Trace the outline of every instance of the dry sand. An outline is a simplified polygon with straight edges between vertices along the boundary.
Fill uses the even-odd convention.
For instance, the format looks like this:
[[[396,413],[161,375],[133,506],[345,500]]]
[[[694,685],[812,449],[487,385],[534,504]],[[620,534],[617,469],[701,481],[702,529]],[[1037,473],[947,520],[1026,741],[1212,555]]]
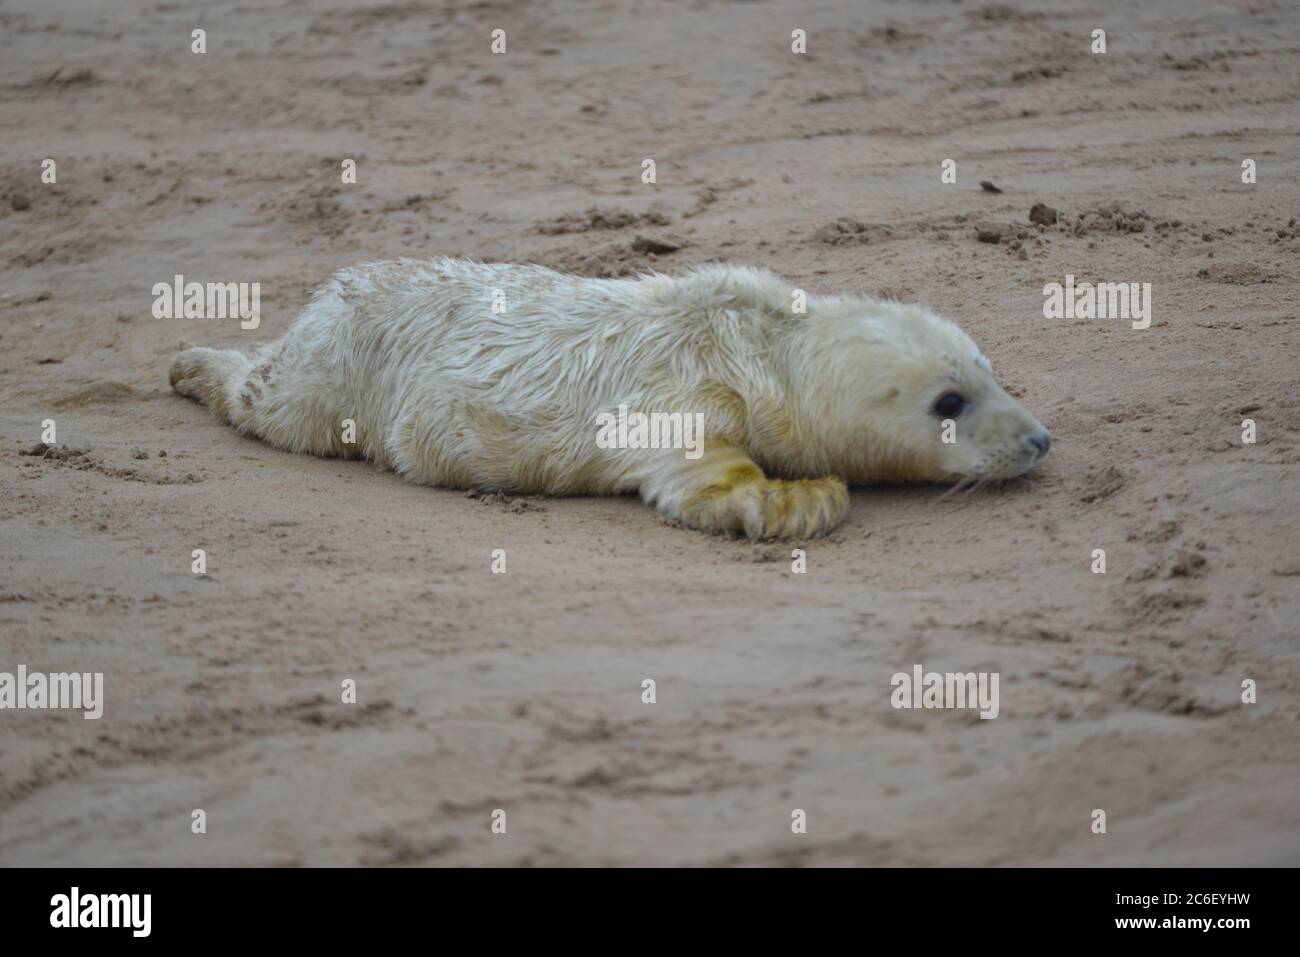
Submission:
[[[0,670],[104,671],[108,703],[99,722],[68,712],[0,712],[0,864],[728,864],[1300,864],[1300,672],[1295,639],[1300,601],[1300,305],[1297,294],[1300,13],[1293,2],[979,3],[231,2],[0,0]],[[637,499],[513,500],[410,486],[365,464],[296,457],[240,437],[167,387],[167,364],[179,341],[238,348],[280,336],[311,289],[337,267],[368,259],[446,254],[535,262],[595,275],[662,269],[713,259],[767,266],[816,291],[881,290],[927,302],[965,325],[1009,386],[1054,432],[1053,454],[1033,478],[966,497],[923,486],[855,490],[849,520],[830,540],[808,544],[808,573],[791,574],[790,547],[704,536],[664,525]],[[891,709],[890,676],[913,666],[1001,673],[1001,716]],[[152,286],[178,273],[199,281],[261,281],[263,324],[151,318]],[[1154,324],[1042,318],[1042,286],[1065,278],[1154,283]],[[62,454],[25,457],[53,417]],[[1061,210],[1062,224],[1030,226],[1035,202]],[[638,236],[683,247],[660,255],[632,248]],[[981,222],[1007,224],[1001,243],[977,240]],[[358,681],[359,704],[338,703],[342,679]],[[789,52],[791,29],[808,30],[808,55]],[[190,574],[193,548],[207,549],[208,576]],[[639,182],[643,158],[657,159],[658,185]],[[1095,27],[1109,31],[1105,56],[1087,50]],[[492,549],[507,549],[507,575],[489,573]],[[507,30],[507,55],[488,52],[493,28]],[[57,185],[39,183],[44,157],[57,159]],[[1091,809],[1107,810],[1108,834],[1090,833]],[[1242,679],[1258,681],[1258,704],[1240,703]],[[208,834],[190,834],[192,809],[207,811]],[[793,808],[808,811],[808,834],[791,834]],[[207,54],[189,52],[194,27],[207,29]],[[943,159],[956,159],[958,183],[939,184]],[[1242,159],[1257,160],[1258,184],[1240,182]],[[508,811],[506,836],[488,829],[494,808]],[[358,185],[339,182],[347,157],[358,161]],[[641,704],[642,679],[657,680],[657,704]],[[1090,573],[1094,548],[1107,550],[1107,574]],[[1241,442],[1246,417],[1258,422],[1258,443]]]

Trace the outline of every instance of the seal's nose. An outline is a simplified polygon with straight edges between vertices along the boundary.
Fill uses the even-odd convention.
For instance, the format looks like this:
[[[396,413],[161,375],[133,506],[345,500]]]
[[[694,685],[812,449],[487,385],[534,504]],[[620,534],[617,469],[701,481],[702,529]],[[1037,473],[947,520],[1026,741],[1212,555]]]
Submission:
[[[1026,438],[1026,443],[1033,448],[1036,452],[1038,459],[1045,457],[1050,448],[1051,441],[1049,432],[1044,430]]]

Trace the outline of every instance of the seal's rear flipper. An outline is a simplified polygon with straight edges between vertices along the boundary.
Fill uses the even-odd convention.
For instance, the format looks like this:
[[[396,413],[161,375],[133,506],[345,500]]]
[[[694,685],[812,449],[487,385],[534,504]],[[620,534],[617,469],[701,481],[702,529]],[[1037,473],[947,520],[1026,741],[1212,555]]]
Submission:
[[[179,352],[173,360],[169,373],[170,384],[180,394],[192,397],[209,407],[219,418],[230,420],[231,404],[235,390],[248,374],[253,364],[251,358],[232,350],[220,350],[198,347]]]

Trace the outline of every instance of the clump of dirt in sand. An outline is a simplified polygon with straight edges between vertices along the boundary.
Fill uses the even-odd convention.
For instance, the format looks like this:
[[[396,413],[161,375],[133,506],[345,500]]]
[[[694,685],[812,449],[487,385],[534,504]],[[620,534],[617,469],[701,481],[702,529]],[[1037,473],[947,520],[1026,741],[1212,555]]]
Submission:
[[[88,458],[90,450],[71,448],[65,444],[58,446],[50,445],[43,442],[38,442],[31,449],[18,453],[23,456],[38,457],[45,460],[67,463],[73,463],[84,460],[87,464],[81,467],[91,468],[93,464]]]
[[[614,230],[641,225],[665,226],[670,222],[669,218],[661,212],[652,210],[644,213],[635,213],[622,208],[606,208],[592,207],[580,214],[568,214],[547,222],[538,224],[536,228],[538,232],[549,235],[581,233],[597,230]]]
[[[1235,263],[1217,263],[1201,269],[1197,273],[1198,277],[1214,283],[1233,285],[1250,285],[1271,282],[1276,278],[1276,273],[1271,272],[1253,263],[1233,262]]]
[[[815,241],[833,246],[860,244],[866,244],[894,238],[895,228],[879,223],[865,223],[850,217],[839,217],[833,222],[817,229],[812,236]]]
[[[1113,465],[1109,465],[1098,469],[1094,469],[1086,475],[1079,496],[1079,501],[1086,504],[1090,504],[1110,497],[1124,487],[1127,482],[1126,477],[1122,471]]]
[[[1145,232],[1152,219],[1145,211],[1131,208],[1119,202],[1115,202],[1078,214],[1069,225],[1069,231],[1076,236],[1085,236],[1092,233],[1106,233],[1117,234]]]
[[[477,489],[470,489],[465,492],[465,498],[477,500],[480,504],[497,506],[502,510],[512,513],[533,512],[546,512],[547,508],[541,496],[515,497],[499,491],[489,491]]]

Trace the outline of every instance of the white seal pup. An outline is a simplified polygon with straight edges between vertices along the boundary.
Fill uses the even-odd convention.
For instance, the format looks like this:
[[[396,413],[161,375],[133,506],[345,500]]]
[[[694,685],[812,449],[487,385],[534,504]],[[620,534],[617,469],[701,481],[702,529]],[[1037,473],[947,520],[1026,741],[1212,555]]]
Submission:
[[[976,482],[1014,477],[1036,465],[1048,451],[1049,433],[996,382],[987,360],[963,330],[922,307],[854,295],[806,296],[766,269],[704,265],[675,276],[655,274],[625,279],[585,279],[533,265],[488,264],[444,258],[366,264],[340,271],[319,289],[282,338],[252,355],[197,347],[177,354],[169,372],[175,391],[198,399],[241,431],[282,449],[325,456],[362,457],[420,484],[556,495],[638,493],[660,513],[697,529],[739,531],[755,539],[825,535],[843,519],[849,502],[846,486],[885,481]],[[663,448],[640,440],[610,443],[612,416],[671,414],[702,424],[702,446]]]

